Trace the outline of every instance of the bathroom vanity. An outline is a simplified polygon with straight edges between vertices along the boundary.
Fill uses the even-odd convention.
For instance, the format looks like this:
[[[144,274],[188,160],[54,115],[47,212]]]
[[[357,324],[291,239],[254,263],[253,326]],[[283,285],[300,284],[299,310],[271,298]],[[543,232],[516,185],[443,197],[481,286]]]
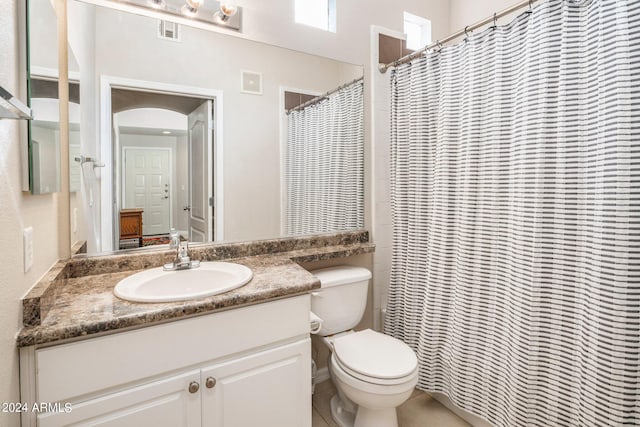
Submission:
[[[24,400],[35,402],[61,402],[61,411],[25,414],[23,426],[58,426],[79,424],[125,426],[211,426],[311,426],[311,361],[309,331],[309,296],[303,295],[144,328],[45,348],[26,347],[21,352],[21,369]],[[64,410],[65,403],[70,403],[70,413]]]
[[[365,231],[320,238],[279,239],[247,244],[203,245],[192,250],[192,257],[207,261],[224,259],[250,267],[254,278],[243,287],[205,298],[167,303],[138,303],[122,300],[113,294],[114,285],[137,272],[165,263],[173,254],[168,251],[149,251],[100,257],[75,258],[54,268],[23,298],[24,328],[18,335],[17,344],[20,349],[21,399],[29,408],[22,416],[22,427],[80,425],[103,426],[122,426],[311,427],[311,348],[309,334],[310,291],[320,287],[319,280],[296,263],[338,258],[372,252],[374,248]],[[42,410],[32,411],[33,404],[41,405]]]

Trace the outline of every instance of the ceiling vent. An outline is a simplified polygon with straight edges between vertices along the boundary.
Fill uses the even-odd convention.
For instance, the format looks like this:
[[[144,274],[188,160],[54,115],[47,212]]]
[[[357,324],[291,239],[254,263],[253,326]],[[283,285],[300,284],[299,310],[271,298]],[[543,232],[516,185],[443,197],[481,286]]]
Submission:
[[[158,23],[158,37],[162,39],[174,41],[179,42],[181,39],[181,29],[179,24],[170,21],[160,20]]]
[[[262,73],[251,71],[241,70],[241,92],[251,94],[258,95],[262,95]]]

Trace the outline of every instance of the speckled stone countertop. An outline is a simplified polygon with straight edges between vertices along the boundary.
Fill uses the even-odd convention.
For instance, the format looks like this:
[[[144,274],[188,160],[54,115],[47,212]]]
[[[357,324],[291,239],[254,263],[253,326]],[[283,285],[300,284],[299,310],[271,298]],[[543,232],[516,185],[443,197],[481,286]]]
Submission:
[[[56,264],[23,300],[23,308],[31,311],[24,313],[24,327],[17,336],[17,345],[21,347],[33,345],[50,345],[71,339],[87,338],[93,335],[134,327],[141,327],[195,315],[307,293],[320,286],[319,280],[296,263],[324,260],[374,252],[374,245],[368,242],[368,232],[364,236],[358,235],[353,239],[321,239],[318,245],[293,245],[290,251],[231,258],[216,257],[248,266],[253,271],[254,277],[247,285],[225,293],[200,299],[167,303],[134,303],[117,298],[113,293],[113,289],[118,282],[128,276],[150,267],[160,265],[165,261],[165,252],[156,253],[157,262],[149,264],[149,252],[139,255],[143,261],[133,259],[135,255],[128,256],[130,268],[112,268],[113,259],[104,256],[102,265],[92,258],[89,263],[95,272],[79,266],[78,260]],[[211,256],[203,256],[201,260],[211,260]],[[211,250],[204,246],[203,251]],[[86,274],[77,274],[81,270]]]

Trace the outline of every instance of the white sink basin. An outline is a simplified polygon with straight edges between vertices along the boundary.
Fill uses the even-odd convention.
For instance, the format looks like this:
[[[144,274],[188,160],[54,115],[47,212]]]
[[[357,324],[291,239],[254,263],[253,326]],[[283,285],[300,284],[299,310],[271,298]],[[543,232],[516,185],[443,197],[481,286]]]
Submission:
[[[226,292],[244,285],[252,279],[253,275],[252,271],[246,266],[227,262],[202,262],[198,268],[175,271],[164,271],[162,267],[147,270],[135,274],[120,281],[114,289],[114,293],[117,297],[134,302],[164,302],[181,301],[206,297]]]

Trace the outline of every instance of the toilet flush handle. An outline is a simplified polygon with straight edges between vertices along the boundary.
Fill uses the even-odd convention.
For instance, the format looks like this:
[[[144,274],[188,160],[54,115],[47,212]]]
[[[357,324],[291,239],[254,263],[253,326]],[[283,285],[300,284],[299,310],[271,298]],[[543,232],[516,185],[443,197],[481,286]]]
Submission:
[[[322,293],[318,291],[314,292],[311,292],[311,296],[316,297],[322,297]]]

